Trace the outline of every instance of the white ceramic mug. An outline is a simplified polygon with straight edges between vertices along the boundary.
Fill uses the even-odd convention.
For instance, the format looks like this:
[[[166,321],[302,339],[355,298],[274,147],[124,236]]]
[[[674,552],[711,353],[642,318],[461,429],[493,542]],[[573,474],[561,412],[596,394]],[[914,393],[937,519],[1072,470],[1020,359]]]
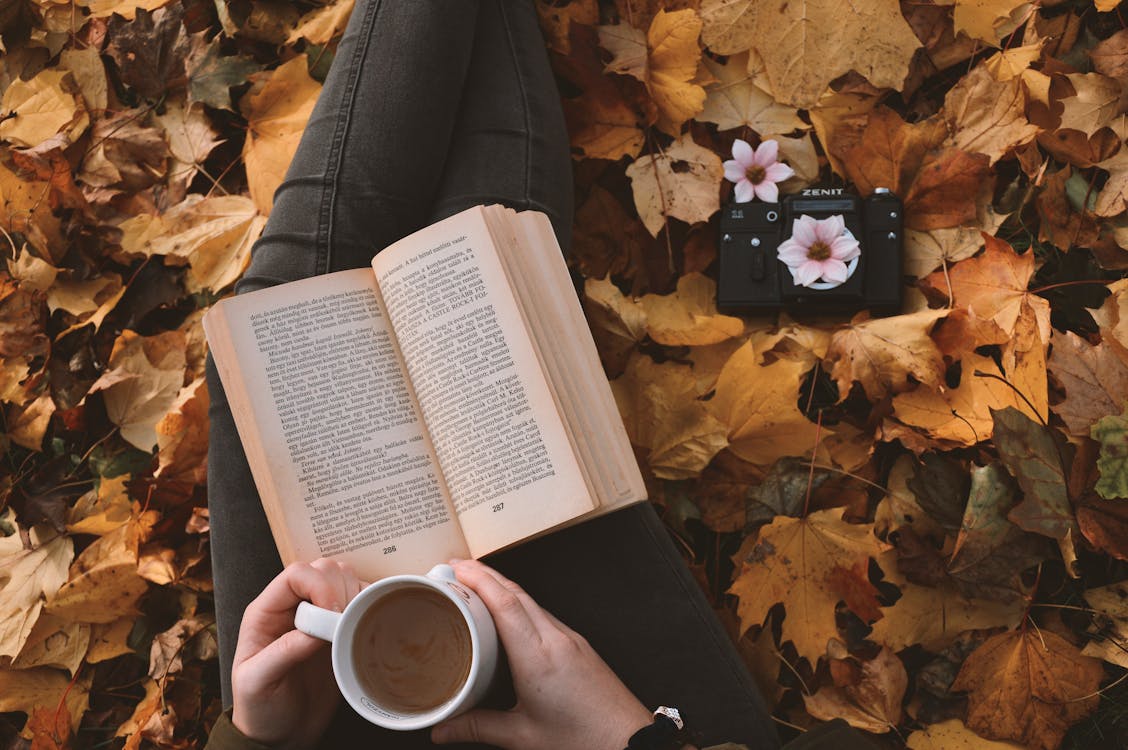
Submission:
[[[444,564],[435,566],[425,576],[403,575],[385,578],[366,587],[339,613],[317,607],[308,602],[300,602],[295,617],[295,628],[312,636],[332,642],[332,662],[335,678],[346,701],[362,716],[374,724],[394,730],[413,730],[431,726],[471,708],[483,698],[493,679],[498,664],[498,642],[495,627],[486,606],[474,592],[458,582],[452,568]],[[383,705],[365,689],[355,673],[353,653],[357,625],[371,606],[393,591],[420,586],[434,590],[453,602],[464,617],[471,638],[471,662],[468,676],[459,690],[441,705],[418,713],[404,713]]]

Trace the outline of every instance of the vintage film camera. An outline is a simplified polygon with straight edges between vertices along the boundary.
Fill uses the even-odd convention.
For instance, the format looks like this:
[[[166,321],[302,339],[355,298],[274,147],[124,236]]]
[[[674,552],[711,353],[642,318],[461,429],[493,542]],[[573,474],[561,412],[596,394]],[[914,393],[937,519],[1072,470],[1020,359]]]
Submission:
[[[903,203],[886,188],[878,188],[867,198],[845,193],[842,188],[809,188],[796,195],[785,196],[780,203],[751,202],[730,204],[723,209],[720,225],[718,308],[725,312],[752,312],[781,309],[814,312],[846,313],[867,309],[878,315],[897,314],[902,304],[902,261]],[[836,287],[821,283],[808,287],[796,284],[789,269],[777,256],[777,249],[791,234],[794,220],[805,214],[819,220],[841,214],[846,228],[859,242],[861,253],[847,280]]]

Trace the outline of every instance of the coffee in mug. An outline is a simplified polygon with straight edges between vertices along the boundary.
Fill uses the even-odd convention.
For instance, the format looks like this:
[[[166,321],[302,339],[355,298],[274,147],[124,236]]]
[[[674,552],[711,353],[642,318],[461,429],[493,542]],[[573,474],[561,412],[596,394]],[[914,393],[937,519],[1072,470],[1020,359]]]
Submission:
[[[465,682],[470,672],[472,649],[470,632],[465,619],[455,604],[447,597],[430,588],[420,587],[405,587],[386,594],[369,607],[357,624],[353,650],[353,664],[360,682],[375,702],[399,713],[416,713],[432,710],[454,697]]]
[[[494,624],[484,603],[475,593],[458,582],[450,565],[437,565],[426,576],[404,575],[387,578],[367,586],[339,614],[301,601],[296,612],[295,627],[305,633],[332,642],[332,665],[336,681],[349,705],[368,721],[393,730],[413,730],[428,727],[473,707],[484,697],[492,682],[498,664],[498,642]]]

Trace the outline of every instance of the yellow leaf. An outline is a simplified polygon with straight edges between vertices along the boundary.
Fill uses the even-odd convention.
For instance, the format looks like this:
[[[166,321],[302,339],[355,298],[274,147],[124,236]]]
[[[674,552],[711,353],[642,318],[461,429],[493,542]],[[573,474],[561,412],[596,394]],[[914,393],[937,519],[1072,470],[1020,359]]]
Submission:
[[[0,123],[0,138],[17,147],[33,148],[56,136],[61,135],[60,145],[64,147],[74,142],[86,129],[90,122],[85,106],[76,95],[78,87],[72,74],[68,70],[50,69],[43,70],[29,80],[15,79],[5,91],[0,102],[0,111],[15,115]]]
[[[271,72],[252,76],[252,80],[262,83],[261,88],[253,88],[240,100],[240,109],[248,121],[248,130],[243,152],[249,190],[255,205],[263,215],[270,215],[274,193],[283,180],[322,86],[309,76],[307,56],[303,54],[295,57]]]
[[[60,55],[60,65],[71,72],[81,93],[87,110],[95,115],[103,113],[108,108],[108,84],[104,66],[97,48],[92,45],[82,48],[65,49]]]
[[[98,18],[106,18],[115,14],[120,16],[129,21],[134,21],[138,9],[151,12],[168,4],[172,0],[76,0],[76,4],[89,9],[91,16]]]
[[[52,312],[62,309],[79,318],[82,325],[94,321],[96,329],[104,318],[113,308],[124,292],[124,287],[120,276],[113,273],[107,274],[83,281],[59,280],[47,291],[47,303]],[[96,312],[101,313],[96,316],[88,314]]]
[[[128,474],[112,478],[103,477],[97,487],[79,497],[67,512],[66,529],[70,534],[91,534],[100,536],[118,528],[132,517],[132,503],[126,490],[126,484],[129,479]]]
[[[849,524],[842,520],[843,508],[812,512],[804,518],[779,516],[761,529],[756,537],[748,537],[734,559],[738,569],[730,592],[739,598],[738,612],[741,622],[741,633],[762,623],[768,611],[777,603],[782,603],[785,610],[781,639],[793,641],[800,657],[808,659],[813,667],[826,652],[828,641],[839,636],[835,621],[836,603],[843,598],[828,579],[836,567],[850,568],[879,555],[886,548],[873,534],[871,524]]]
[[[660,344],[672,346],[698,346],[715,344],[740,335],[743,331],[744,325],[741,319],[717,313],[716,305],[716,283],[708,277],[696,272],[679,277],[676,291],[669,295],[645,295],[638,302],[646,316],[647,331],[652,339]]]
[[[25,645],[11,665],[13,669],[27,669],[42,666],[63,668],[73,676],[83,661],[89,647],[91,635],[91,626],[85,623],[68,621],[45,613],[40,615]]]
[[[7,430],[8,435],[13,442],[34,451],[41,450],[43,438],[50,421],[51,417],[56,410],[56,406],[49,393],[44,393],[29,404],[18,409],[9,419]]]
[[[92,665],[134,651],[128,644],[128,639],[135,622],[134,618],[127,616],[109,623],[97,623],[92,625],[90,646],[86,656],[86,661]]]
[[[658,127],[676,137],[684,123],[701,111],[706,95],[702,87],[693,83],[701,57],[701,50],[697,42],[703,23],[694,10],[686,9],[672,12],[661,10],[655,15],[648,32],[649,66],[648,87],[659,111]]]
[[[840,397],[844,398],[855,381],[861,383],[869,399],[876,402],[887,395],[903,392],[913,386],[910,376],[926,386],[934,387],[940,384],[944,371],[944,364],[941,353],[929,335],[936,322],[947,314],[947,310],[929,310],[920,312],[870,320],[855,319],[850,325],[834,334],[827,355],[831,376],[837,381]]]
[[[856,683],[840,687],[833,685],[821,687],[814,695],[803,694],[804,705],[809,713],[815,718],[827,721],[837,718],[845,719],[851,726],[877,734],[884,734],[896,728],[902,718],[902,701],[908,685],[908,675],[903,664],[892,650],[884,647],[873,660],[862,662],[860,680]]]
[[[613,381],[611,385],[632,444],[649,451],[647,463],[657,477],[669,479],[684,479],[697,476],[726,445],[725,426],[712,417],[697,396],[695,379],[690,367],[673,363],[656,364],[647,356],[637,353],[631,359],[623,376]]]
[[[731,356],[718,377],[715,396],[708,403],[708,408],[715,417],[727,426],[731,450],[743,460],[766,467],[782,456],[801,456],[809,453],[815,448],[816,425],[805,417],[797,406],[801,379],[809,368],[802,363],[783,359],[764,365],[760,354],[751,343],[746,343]]]
[[[950,719],[943,722],[929,725],[923,729],[914,732],[907,738],[907,747],[911,750],[1025,750],[1024,746],[1012,743],[988,740],[976,734],[969,729],[958,719]]]
[[[1034,12],[1036,6],[1027,0],[955,0],[955,8],[953,16],[955,32],[963,32],[972,38],[984,41],[993,46],[999,46],[999,42],[1010,34]]]
[[[10,275],[19,281],[20,288],[30,291],[47,291],[54,283],[59,271],[53,265],[32,255],[25,246],[15,259],[8,259],[8,270]]]
[[[1124,95],[1121,84],[1115,79],[1096,73],[1079,74],[1072,73],[1065,76],[1072,85],[1075,95],[1062,98],[1060,102],[1064,107],[1061,117],[1061,127],[1079,130],[1090,136],[1103,127],[1110,125],[1117,116],[1123,111]]]
[[[183,382],[186,363],[184,334],[178,331],[167,331],[153,336],[143,337],[132,331],[126,329],[115,341],[107,369],[100,379],[91,386],[90,392],[104,391],[103,395],[109,420],[121,428],[122,437],[143,451],[151,451],[158,442],[155,426],[175,402]]]
[[[95,623],[109,623],[122,617],[138,614],[137,601],[148,589],[148,583],[137,574],[139,546],[157,516],[155,510],[147,512],[96,540],[78,556],[71,567],[69,580],[48,600],[47,611],[56,616],[80,622]]]
[[[621,373],[631,352],[646,335],[646,314],[641,305],[625,297],[609,279],[586,279],[585,284],[585,311],[605,369],[613,376]]]
[[[158,441],[158,466],[154,476],[178,478],[200,485],[206,481],[206,467],[209,400],[205,380],[201,377],[182,389],[169,411],[156,426]]]
[[[1042,42],[1039,41],[1029,45],[1002,50],[994,54],[985,62],[985,66],[995,79],[999,81],[1008,81],[1022,76],[1023,72],[1041,57]]]
[[[599,23],[599,9],[597,0],[575,0],[559,8],[556,3],[545,0],[537,0],[536,7],[542,30],[551,49],[563,55],[570,55],[572,51],[570,35],[572,22],[584,25],[593,26]]]
[[[302,16],[297,26],[290,34],[287,40],[287,44],[294,44],[303,38],[311,44],[318,45],[328,44],[331,40],[343,34],[354,7],[355,0],[336,0],[336,2],[315,9]]]
[[[19,533],[0,539],[0,657],[14,657],[22,650],[42,609],[44,599],[65,583],[67,576],[67,569],[73,557],[73,544],[69,538],[56,536],[44,542],[40,540],[30,549],[24,549]]]
[[[978,65],[951,88],[945,97],[943,113],[950,132],[948,143],[960,150],[987,155],[992,165],[1016,147],[1033,141],[1042,130],[1025,117],[1025,98],[1020,80],[997,81],[984,65]]]
[[[920,43],[905,19],[896,0],[876,0],[872,2],[843,4],[837,0],[808,0],[804,2],[766,3],[759,0],[704,0],[699,11],[704,24],[702,39],[705,45],[718,54],[733,54],[755,49],[762,57],[774,96],[782,103],[801,108],[812,107],[827,89],[831,81],[851,71],[856,71],[876,87],[900,90],[909,71],[909,64]]]
[[[776,102],[771,95],[755,84],[753,75],[748,72],[748,53],[731,56],[723,66],[710,58],[704,58],[703,63],[716,82],[706,89],[707,96],[703,109],[696,120],[715,123],[721,131],[745,126],[763,136],[770,134],[787,133],[797,129],[808,129],[808,125],[801,120],[796,109]],[[781,153],[785,161],[792,161],[781,147]]]
[[[206,114],[203,105],[187,103],[181,99],[166,102],[163,114],[155,115],[154,119],[164,129],[173,161],[169,169],[169,180],[182,184],[184,191],[198,172],[200,167],[214,148],[221,143]]]
[[[673,142],[664,152],[640,157],[625,170],[631,181],[633,196],[641,219],[652,235],[657,236],[664,226],[668,217],[676,218],[691,224],[706,221],[720,209],[719,188],[723,173],[721,159],[712,151],[697,145],[689,134]]]
[[[30,714],[38,708],[54,711],[64,704],[70,716],[71,726],[77,727],[89,704],[89,692],[92,674],[73,682],[63,671],[47,667],[38,667],[26,670],[0,669],[0,712],[18,711]]]

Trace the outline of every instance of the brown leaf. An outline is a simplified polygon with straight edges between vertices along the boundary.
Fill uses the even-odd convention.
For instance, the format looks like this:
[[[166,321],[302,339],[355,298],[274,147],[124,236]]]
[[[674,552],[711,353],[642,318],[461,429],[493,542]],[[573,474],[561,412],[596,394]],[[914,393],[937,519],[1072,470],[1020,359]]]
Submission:
[[[1050,372],[1065,389],[1065,399],[1052,407],[1052,411],[1060,416],[1074,436],[1087,436],[1093,423],[1105,416],[1119,412],[1128,401],[1128,365],[1108,347],[1103,345],[1094,346],[1072,332],[1061,333],[1055,330],[1052,335],[1053,348],[1048,363]]]
[[[60,55],[60,65],[71,72],[81,93],[87,110],[94,115],[99,115],[105,111],[108,105],[108,83],[104,65],[97,49],[92,47],[64,49]]]
[[[196,484],[203,484],[206,480],[206,470],[209,398],[204,378],[199,378],[182,388],[169,410],[156,425],[158,452],[158,466],[154,474],[157,477],[180,479]]]
[[[646,246],[653,241],[633,212],[629,214],[618,199],[607,190],[597,185],[590,190],[586,199],[577,209],[574,224],[572,246],[568,255],[577,262],[580,273],[589,280],[606,278],[610,275],[630,277],[636,275],[643,264],[643,256]],[[710,238],[710,244],[715,246],[715,241]]]
[[[696,144],[689,134],[675,141],[661,153],[642,156],[627,168],[626,173],[630,179],[635,203],[640,217],[652,235],[656,237],[665,226],[668,218],[677,218],[690,224],[706,221],[720,209],[719,187],[723,176],[722,160],[713,152]]]
[[[1123,91],[1120,83],[1114,79],[1097,73],[1071,73],[1064,77],[1071,86],[1071,92],[1061,95],[1057,95],[1056,85],[1051,84],[1051,94],[1065,106],[1061,115],[1061,128],[1080,130],[1090,136],[1103,127],[1110,125],[1115,117],[1123,111]]]
[[[786,612],[782,626],[782,640],[792,640],[800,657],[808,659],[813,666],[825,653],[828,641],[838,635],[835,619],[835,607],[841,596],[831,588],[829,577],[837,566],[864,563],[871,557],[875,557],[886,547],[872,534],[872,525],[843,522],[841,508],[814,512],[801,519],[779,517],[760,530],[757,537],[748,537],[734,559],[738,568],[730,593],[738,597],[742,633],[762,623],[769,609],[777,603],[783,603]]]
[[[47,142],[64,147],[74,143],[89,126],[90,120],[73,76],[68,70],[48,69],[43,70],[29,80],[16,80],[6,89],[0,102],[0,110],[15,115],[0,122],[0,138],[19,148],[36,148]]]
[[[905,122],[891,109],[880,105],[872,111],[858,143],[835,146],[836,155],[843,161],[849,177],[863,194],[870,194],[877,187],[889,187],[896,195],[904,196],[916,178],[926,154],[941,144],[947,134],[943,120],[934,117],[911,125]]]
[[[1128,78],[1128,29],[1122,29],[1096,44],[1089,52],[1089,58],[1096,71],[1111,78],[1118,79]]]
[[[12,668],[25,669],[41,666],[56,667],[64,669],[72,675],[76,674],[88,650],[91,638],[91,629],[89,624],[70,621],[44,613],[39,616],[24,646],[12,664]]]
[[[167,331],[153,336],[145,337],[126,329],[115,341],[107,369],[100,379],[91,386],[90,393],[102,391],[108,415],[111,421],[120,427],[122,437],[143,451],[150,451],[159,442],[155,426],[175,402],[183,382],[186,363],[184,335],[177,331]]]
[[[184,62],[188,51],[188,38],[182,23],[184,8],[180,3],[162,4],[151,12],[143,7],[136,7],[135,16],[130,20],[123,19],[119,13],[111,16],[107,23],[107,51],[117,64],[121,81],[145,98],[157,98],[168,89],[185,82]]]
[[[908,73],[910,61],[919,43],[894,0],[879,0],[863,5],[843,6],[834,0],[809,0],[804,3],[765,4],[754,0],[703,0],[700,11],[703,21],[702,42],[717,54],[734,54],[753,48],[762,56],[774,95],[783,103],[802,108],[813,106],[834,79],[851,71],[857,71],[876,87],[900,89]],[[881,29],[881,45],[872,44],[874,29]]]
[[[128,110],[114,113],[96,121],[91,132],[94,144],[87,152],[83,161],[79,178],[85,184],[102,190],[97,192],[87,191],[87,197],[92,203],[105,202],[118,191],[137,192],[164,179],[169,155],[168,146],[161,132],[143,124],[144,110]]]
[[[1123,212],[1128,205],[1128,150],[1123,149],[1113,157],[1097,164],[1100,168],[1109,172],[1109,178],[1098,194],[1093,211],[1097,216],[1108,217],[1115,216]]]
[[[53,215],[49,201],[51,184],[27,177],[22,177],[0,163],[0,226],[10,233],[16,232],[24,234],[41,257],[55,263],[64,255],[64,243],[59,219]],[[0,316],[0,320],[5,320],[5,316]]]
[[[716,285],[713,280],[699,273],[689,273],[679,278],[676,291],[669,295],[646,295],[637,301],[646,316],[646,331],[653,340],[667,346],[701,346],[715,344],[738,336],[744,331],[744,324],[741,319],[717,313],[716,305]]]
[[[38,295],[5,278],[0,277],[0,357],[7,359],[21,357],[28,361],[37,357],[46,356],[48,349],[48,341],[45,333],[46,319],[42,295]]]
[[[593,26],[599,22],[599,9],[597,0],[572,0],[561,7],[560,3],[553,0],[537,0],[536,7],[542,30],[551,49],[563,55],[570,55],[572,51],[571,42],[571,24],[575,23]]]
[[[789,132],[810,127],[799,118],[797,109],[776,102],[774,98],[756,84],[754,76],[748,72],[748,54],[732,55],[723,65],[708,57],[703,58],[702,63],[716,81],[707,87],[704,108],[696,117],[697,121],[714,123],[722,130],[746,127],[763,136]]]
[[[1128,561],[1128,500],[1106,500],[1098,498],[1091,498],[1081,503],[1077,509],[1076,518],[1082,534],[1095,547],[1106,554],[1121,560]]]
[[[49,425],[52,416],[56,410],[56,406],[49,393],[43,393],[32,402],[21,407],[13,408],[8,418],[7,433],[9,438],[17,444],[34,451],[41,451],[43,438]]]
[[[240,110],[248,121],[248,132],[243,151],[250,194],[260,213],[269,216],[275,190],[281,184],[321,89],[320,85],[309,76],[307,55],[298,55],[271,72],[252,76],[256,86],[240,100]]]
[[[44,598],[54,593],[67,579],[67,569],[74,555],[73,544],[68,537],[54,536],[44,541],[38,540],[32,548],[25,549],[18,534],[0,538],[0,650],[0,657],[14,657],[23,649],[42,610]]]
[[[836,566],[827,577],[828,587],[839,596],[849,609],[866,623],[871,623],[881,618],[883,614],[878,601],[879,591],[868,579],[868,562],[857,561],[852,567]]]
[[[953,148],[930,152],[922,161],[919,173],[904,197],[906,226],[914,229],[925,230],[958,226],[975,220],[977,212],[977,198],[992,181],[986,157]]]
[[[1056,750],[1069,727],[1097,710],[1100,699],[1097,691],[1105,673],[1099,660],[1084,656],[1073,645],[1053,632],[1032,627],[999,634],[989,639],[968,657],[951,688],[956,691],[969,691],[967,725],[976,732],[991,739],[1012,740],[1040,750]]]
[[[309,44],[324,45],[343,34],[356,0],[335,0],[335,1],[312,10],[302,16],[296,27],[289,35],[286,43],[293,44],[304,38]]]
[[[18,711],[31,715],[36,709],[43,708],[55,712],[61,705],[69,716],[71,726],[78,726],[89,704],[90,677],[82,678],[73,682],[63,671],[45,667],[23,670],[0,669],[0,712]]]
[[[914,387],[910,377],[928,386],[936,387],[941,381],[945,369],[941,353],[928,334],[936,323],[947,314],[947,310],[927,310],[911,314],[866,320],[864,315],[856,317],[849,326],[837,331],[832,338],[826,359],[831,376],[838,384],[840,394],[847,394],[855,381],[860,383],[871,401],[877,401],[887,395],[903,392]]]
[[[623,371],[631,354],[646,335],[646,314],[644,309],[634,301],[625,297],[609,279],[587,278],[584,288],[584,308],[605,369],[610,376],[616,377]]]
[[[828,721],[837,718],[845,719],[851,726],[878,734],[884,734],[896,728],[902,718],[902,701],[908,685],[908,675],[899,658],[889,648],[883,648],[874,659],[862,663],[861,678],[858,683],[844,687],[825,686],[812,695],[803,694],[804,704],[808,712],[815,718]]]
[[[1041,130],[1027,120],[1024,113],[1025,99],[1020,80],[997,81],[984,65],[978,65],[954,85],[945,97],[944,116],[951,133],[949,140],[951,145],[963,151],[988,155],[991,165],[1008,154],[1011,150],[1034,139]]]
[[[185,192],[211,152],[220,143],[203,106],[176,100],[166,102],[164,112],[153,117],[164,131],[172,159],[168,172],[169,183],[178,186],[177,191]]]
[[[70,747],[71,729],[70,715],[67,711],[55,708],[45,707],[40,707],[33,710],[29,716],[26,731],[31,733],[32,739],[30,750],[65,750]]]

